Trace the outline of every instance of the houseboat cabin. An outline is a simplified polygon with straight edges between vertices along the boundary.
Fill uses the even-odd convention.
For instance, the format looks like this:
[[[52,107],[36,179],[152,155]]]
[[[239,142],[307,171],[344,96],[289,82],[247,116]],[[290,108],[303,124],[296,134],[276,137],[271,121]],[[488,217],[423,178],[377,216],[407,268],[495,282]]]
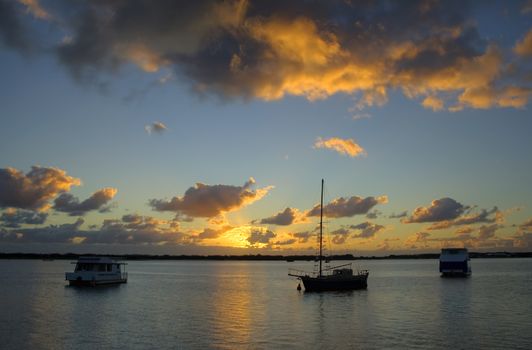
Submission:
[[[470,260],[467,248],[445,248],[441,250],[439,269],[442,276],[469,276],[471,272]]]
[[[127,272],[125,272],[125,267],[126,263],[119,262],[109,257],[80,257],[77,262],[71,264],[76,264],[74,272],[67,272],[64,279],[68,280],[70,285],[88,285],[92,286],[106,284],[127,283]]]

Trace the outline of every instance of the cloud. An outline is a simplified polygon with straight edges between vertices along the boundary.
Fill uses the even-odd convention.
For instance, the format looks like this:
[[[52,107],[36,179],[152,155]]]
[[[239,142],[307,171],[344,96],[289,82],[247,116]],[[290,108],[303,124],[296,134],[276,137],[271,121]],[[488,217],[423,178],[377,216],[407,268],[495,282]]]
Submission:
[[[402,211],[404,212],[396,213],[398,214],[393,213],[388,216],[388,218],[402,218],[408,216],[408,211]]]
[[[402,220],[403,223],[413,223],[436,222],[455,219],[464,213],[468,208],[451,198],[446,197],[441,199],[433,200],[429,207],[417,207],[409,218]]]
[[[332,241],[333,244],[339,245],[344,244],[348,237],[350,233],[349,229],[343,228],[339,228],[339,229],[332,231],[331,234],[333,236]]]
[[[356,225],[352,225],[348,227],[353,230],[359,231],[359,233],[354,235],[353,234],[353,238],[371,238],[373,237],[379,232],[385,228],[385,226],[369,222],[363,222],[363,223]]]
[[[337,245],[344,244],[347,239],[350,238],[360,239],[373,238],[379,232],[386,227],[381,225],[368,222],[364,222],[359,224],[340,228],[331,232],[331,235],[333,235],[332,242]]]
[[[275,246],[280,246],[291,245],[297,242],[297,239],[291,238],[293,239],[288,239],[281,241],[275,241],[275,242],[271,244]]]
[[[297,239],[298,243],[307,243],[310,237],[312,237],[316,235],[309,231],[305,231],[303,232],[290,233],[292,234],[290,235],[296,239]]]
[[[17,0],[21,3],[27,7],[27,11],[32,14],[35,18],[46,20],[50,19],[51,17],[49,13],[40,5],[39,0]]]
[[[24,224],[33,225],[37,225],[44,224],[48,216],[48,213],[17,209],[9,208],[5,211],[4,211],[0,217],[1,226],[12,228],[17,228]]]
[[[532,29],[530,29],[523,39],[521,41],[517,42],[514,48],[514,52],[519,55],[522,56],[532,56]]]
[[[379,217],[381,214],[382,216],[382,212],[378,210],[373,210],[375,211],[369,212],[366,214],[366,218],[371,219],[375,219]]]
[[[157,121],[149,125],[146,125],[145,128],[146,132],[149,134],[155,133],[160,134],[168,130],[168,129],[164,123]]]
[[[357,112],[357,109],[349,108],[348,111],[353,113],[352,118],[351,116],[352,120],[355,120],[368,119],[372,117],[371,114],[367,113],[363,113]]]
[[[521,11],[521,13],[524,14],[532,13],[532,0],[528,0],[524,2]]]
[[[110,219],[104,220],[101,226],[94,230],[82,230],[81,227],[84,223],[83,219],[79,218],[73,224],[54,225],[50,225],[46,227],[27,229],[16,229],[8,231],[0,231],[0,242],[19,243],[52,243],[75,244],[117,244],[140,245],[185,244],[190,244],[191,241],[189,236],[179,231],[173,222],[158,219],[146,216],[134,215],[125,216],[120,220]]]
[[[366,155],[366,151],[362,147],[358,145],[354,139],[343,139],[334,137],[327,139],[323,139],[319,136],[314,145],[314,148],[323,148],[333,150],[343,155],[347,155],[350,157],[356,157],[360,155]]]
[[[430,233],[421,231],[423,232],[418,232],[411,236],[407,237],[405,243],[410,249],[427,248],[429,247],[428,240],[431,235]]]
[[[48,167],[33,166],[30,171],[26,174],[16,169],[8,167],[0,170],[0,208],[10,207],[23,209],[40,210],[46,210],[49,204],[48,202],[60,193],[69,191],[72,186],[79,186],[82,182],[78,179],[67,175],[65,171],[58,168]]]
[[[0,241],[14,243],[71,243],[74,236],[84,222],[84,219],[78,218],[73,224],[51,225],[42,228],[20,229],[16,229],[8,231],[0,231]]]
[[[170,70],[185,78],[199,93],[212,93],[228,98],[237,97],[273,100],[289,95],[303,96],[311,100],[321,99],[340,93],[360,96],[360,106],[385,104],[389,89],[400,89],[408,98],[429,97],[440,99],[439,95],[460,95],[469,90],[484,86],[505,85],[502,56],[497,60],[490,60],[493,56],[489,41],[481,38],[472,17],[474,5],[451,1],[410,1],[406,4],[383,1],[343,1],[309,2],[304,0],[284,1],[231,0],[222,2],[201,0],[190,3],[139,1],[63,2],[53,8],[58,20],[51,24],[57,31],[67,33],[71,39],[59,44],[47,44],[76,77],[91,75],[101,71],[115,71],[125,64],[134,64],[147,73]],[[24,41],[12,39],[32,27],[20,17],[3,16],[18,25],[4,24],[2,33],[16,43]],[[24,0],[31,5],[31,16],[44,12],[37,1]],[[1,6],[8,8],[10,14],[16,13],[14,5],[2,0]],[[475,104],[462,106],[476,108]]]
[[[481,240],[487,240],[495,237],[495,234],[498,229],[502,226],[497,224],[487,225],[483,225],[479,228],[478,239]]]
[[[194,187],[190,187],[185,193],[183,197],[173,197],[170,201],[155,199],[150,200],[149,204],[154,210],[161,211],[173,211],[181,215],[185,215],[189,217],[203,217],[212,218],[227,212],[237,210],[258,200],[265,196],[273,187],[270,186],[254,190],[250,187],[256,182],[252,177],[242,186],[220,185],[206,185],[198,182]]]
[[[428,96],[422,101],[422,105],[426,108],[432,109],[434,111],[439,111],[443,109],[444,108],[444,104],[442,99],[438,97],[434,96]]]
[[[28,52],[33,48],[33,43],[29,34],[17,5],[14,1],[4,0],[0,0],[0,44],[6,47],[18,50],[24,53]]]
[[[356,196],[353,196],[349,198],[342,198],[344,197],[337,198],[324,206],[323,211],[323,215],[330,218],[353,217],[351,216],[367,214],[375,205],[389,202],[387,196],[369,197],[364,198]],[[312,209],[307,212],[307,216],[320,216],[320,205],[316,204]]]
[[[455,233],[460,235],[463,234],[469,234],[474,232],[474,230],[473,228],[469,226],[464,226],[466,227],[461,227],[456,230]]]
[[[532,218],[531,218],[519,225],[519,230],[521,231],[532,232]]]
[[[503,220],[503,214],[497,207],[493,207],[491,210],[481,209],[480,213],[472,214],[465,214],[453,220],[447,220],[436,222],[426,229],[430,230],[434,230],[445,229],[454,226],[467,225],[471,225],[481,223],[492,223]]]
[[[247,242],[248,242],[250,247],[262,247],[267,246],[271,244],[271,239],[275,238],[276,234],[270,230],[258,228],[254,228],[250,230],[249,235],[247,238]]]
[[[228,231],[232,229],[234,227],[227,225],[220,228],[212,229],[214,228],[206,228],[198,234],[195,238],[200,241],[206,239],[213,239],[218,238]]]
[[[532,218],[530,218],[519,225],[517,232],[514,237],[515,245],[520,248],[528,249],[532,248]]]
[[[84,215],[88,212],[93,210],[104,209],[105,211],[104,205],[114,198],[118,190],[114,188],[104,188],[97,191],[84,201],[80,202],[78,198],[69,193],[63,193],[55,199],[53,208],[58,211],[67,213],[72,216],[77,216]]]
[[[306,217],[297,210],[299,209],[291,208],[287,207],[285,210],[278,213],[270,217],[266,218],[260,220],[260,224],[265,224],[282,225],[286,226],[294,223],[298,223],[307,222]]]

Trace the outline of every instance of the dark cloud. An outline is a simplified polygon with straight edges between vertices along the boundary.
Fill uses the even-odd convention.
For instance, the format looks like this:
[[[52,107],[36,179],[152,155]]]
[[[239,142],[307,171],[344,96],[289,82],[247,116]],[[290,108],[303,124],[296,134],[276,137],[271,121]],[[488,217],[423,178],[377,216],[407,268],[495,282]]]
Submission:
[[[25,210],[8,210],[4,211],[0,217],[0,225],[6,227],[13,228],[17,228],[24,224],[33,225],[37,225],[44,224],[48,216],[48,213]]]
[[[345,243],[346,240],[351,232],[350,230],[345,228],[341,228],[331,232],[332,237],[333,235],[332,242],[335,244],[340,245],[344,243]]]
[[[272,244],[276,246],[291,245],[297,242],[298,240],[294,238],[290,239],[289,239],[282,241],[277,241]]]
[[[313,99],[325,98],[337,93],[361,94],[360,106],[386,103],[389,89],[399,88],[410,98],[422,98],[427,108],[442,109],[446,103],[455,111],[465,107],[486,108],[493,106],[522,107],[527,104],[530,91],[522,90],[523,81],[508,82],[503,77],[504,56],[498,49],[479,36],[468,1],[436,1],[422,0],[403,2],[377,1],[260,0],[134,1],[86,1],[65,1],[54,4],[55,22],[43,15],[40,20],[47,20],[67,37],[61,44],[50,44],[59,59],[77,78],[92,77],[103,71],[115,71],[123,65],[133,64],[150,73],[165,69],[171,70],[191,83],[195,91],[227,97],[259,98],[266,100],[278,99],[288,95],[298,95]],[[23,25],[17,16],[16,5],[4,0],[0,4],[0,35],[6,45],[21,49],[26,45]],[[522,52],[521,43],[515,52]]]
[[[9,0],[0,0],[0,43],[7,47],[15,49],[24,52],[28,52],[32,46],[32,42],[31,42],[26,29],[22,22],[24,18],[21,18],[22,10],[15,1]]]
[[[270,245],[271,243],[271,239],[275,238],[276,234],[270,230],[266,230],[253,228],[249,233],[249,235],[247,238],[250,247],[256,247],[266,245]]]
[[[301,215],[297,209],[287,207],[284,211],[278,213],[270,217],[260,220],[260,224],[284,225],[284,226],[293,224],[294,223],[303,221],[305,219]]]
[[[191,244],[189,236],[181,232],[168,222],[150,217],[139,217],[139,220],[132,221],[127,216],[124,220],[104,220],[99,229],[91,230],[81,230],[84,220],[80,218],[75,222],[71,224],[55,225],[39,228],[6,230],[0,232],[0,242],[19,243],[55,243],[78,244],[117,244],[140,245],[183,244]]]
[[[69,191],[72,186],[76,186],[81,184],[80,180],[76,178],[66,175],[66,171],[56,168],[48,167],[33,166],[30,171],[26,174],[14,168],[9,168],[0,169],[0,208],[10,207],[24,209],[45,209],[48,205],[48,201],[56,197],[59,193]]]
[[[408,216],[408,211],[402,211],[404,212],[396,213],[398,214],[393,213],[388,216],[390,218],[402,218]]]
[[[173,197],[170,201],[164,200],[152,199],[149,203],[155,211],[171,211],[190,217],[207,217],[212,218],[230,211],[236,210],[262,198],[273,187],[267,187],[254,190],[250,188],[255,182],[253,177],[242,186],[218,185],[206,185],[198,182],[196,186],[189,188],[185,193],[183,197]]]
[[[359,224],[340,228],[336,230],[331,232],[333,236],[332,242],[335,244],[343,244],[349,238],[353,238],[357,239],[362,238],[370,238],[375,237],[376,234],[386,227],[381,225],[368,222],[364,222]]]
[[[495,224],[491,224],[493,225],[483,225],[479,228],[478,239],[481,240],[486,240],[494,238],[496,232],[500,227],[501,229],[501,225]]]
[[[291,236],[298,240],[298,243],[307,243],[310,237],[314,236],[315,238],[315,234],[312,234],[314,233],[307,231],[303,231],[305,232],[301,232],[291,233]]]
[[[117,192],[117,190],[113,188],[104,188],[94,193],[88,198],[81,202],[70,193],[63,193],[55,199],[53,208],[58,211],[67,213],[71,216],[77,216],[84,215],[88,212],[93,210],[106,209],[104,206],[111,200],[113,199]]]
[[[503,219],[503,215],[496,206],[490,210],[483,209],[478,213],[469,214],[465,214],[453,220],[446,220],[433,223],[430,227],[426,228],[429,230],[434,230],[445,229],[453,226],[470,225],[481,223],[492,223],[500,221]]]
[[[14,243],[72,243],[73,239],[79,231],[79,229],[84,222],[84,219],[78,218],[73,224],[52,225],[42,228],[20,229],[16,229],[8,231],[0,231],[0,241]]]
[[[409,218],[402,220],[405,223],[413,223],[436,222],[455,219],[464,213],[468,208],[451,198],[446,197],[432,201],[431,205],[428,207],[417,207]]]
[[[381,211],[377,210],[373,210],[372,212],[368,212],[366,215],[366,218],[371,219],[377,219],[382,213]]]
[[[387,203],[387,196],[373,197],[368,197],[364,198],[356,196],[353,196],[349,198],[340,197],[323,206],[323,215],[330,218],[353,217],[351,216],[366,214],[376,205],[382,203]],[[320,216],[320,205],[315,205],[312,209],[307,212],[307,216]]]
[[[213,239],[218,238],[228,231],[234,228],[230,225],[226,225],[221,227],[215,228],[207,228],[203,229],[200,233],[195,236],[194,237],[195,240],[200,241],[207,239]]]
[[[369,222],[363,222],[363,223],[356,225],[352,225],[351,224],[350,229],[359,231],[359,233],[354,235],[353,234],[353,238],[371,238],[373,237],[379,232],[385,228],[385,226]]]

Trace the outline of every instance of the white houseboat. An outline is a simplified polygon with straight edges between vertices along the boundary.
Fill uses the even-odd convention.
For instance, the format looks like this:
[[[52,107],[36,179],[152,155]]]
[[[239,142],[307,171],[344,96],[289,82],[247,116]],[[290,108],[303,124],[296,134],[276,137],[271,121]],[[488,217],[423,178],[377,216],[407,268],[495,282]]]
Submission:
[[[445,248],[441,250],[439,269],[442,276],[469,276],[471,272],[470,260],[467,248]]]
[[[74,272],[67,272],[64,279],[68,280],[70,285],[87,285],[92,286],[106,284],[127,283],[127,272],[125,272],[125,267],[126,263],[120,262],[108,257],[80,257],[77,262],[71,264],[76,264]]]

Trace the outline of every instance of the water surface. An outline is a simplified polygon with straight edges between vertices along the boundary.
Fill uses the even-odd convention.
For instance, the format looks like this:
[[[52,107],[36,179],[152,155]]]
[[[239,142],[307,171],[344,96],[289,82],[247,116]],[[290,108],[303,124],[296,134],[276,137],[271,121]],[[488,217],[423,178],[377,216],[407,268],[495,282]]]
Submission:
[[[250,348],[257,349],[287,348],[298,349],[381,349],[385,348],[424,349],[532,349],[532,259],[473,259],[472,264],[473,276],[463,279],[439,278],[437,260],[388,260],[359,262],[360,267],[370,269],[367,291],[308,293],[296,291],[297,281],[286,276],[288,268],[312,268],[311,262],[244,261],[128,261],[129,282],[123,285],[91,288],[67,287],[63,273],[72,269],[70,261],[0,260],[0,336],[2,349],[143,349],[147,348],[220,349]]]

